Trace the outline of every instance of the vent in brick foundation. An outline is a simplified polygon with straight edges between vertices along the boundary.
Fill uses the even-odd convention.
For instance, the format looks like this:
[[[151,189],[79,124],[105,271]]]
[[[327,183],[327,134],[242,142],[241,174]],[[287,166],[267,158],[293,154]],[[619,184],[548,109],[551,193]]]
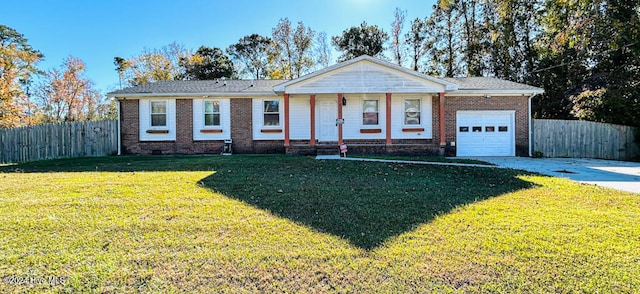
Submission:
[[[152,150],[152,153],[150,154],[155,155],[162,155],[162,151],[160,150]]]

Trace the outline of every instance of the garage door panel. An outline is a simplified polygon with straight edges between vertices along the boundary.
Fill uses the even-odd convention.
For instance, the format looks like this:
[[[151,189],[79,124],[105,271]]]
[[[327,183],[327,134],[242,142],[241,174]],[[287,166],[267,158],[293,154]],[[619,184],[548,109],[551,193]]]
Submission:
[[[459,111],[457,114],[457,123],[456,127],[457,141],[457,156],[515,156],[514,116],[515,111]]]

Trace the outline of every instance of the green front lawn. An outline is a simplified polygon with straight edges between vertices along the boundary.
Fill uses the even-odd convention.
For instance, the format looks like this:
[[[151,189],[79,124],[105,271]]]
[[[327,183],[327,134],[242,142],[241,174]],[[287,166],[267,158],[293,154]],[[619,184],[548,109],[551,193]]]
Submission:
[[[355,158],[378,159],[388,160],[405,161],[420,161],[427,162],[450,163],[473,164],[482,165],[486,165],[491,166],[495,164],[479,160],[460,158],[436,157],[424,156],[413,156],[375,155],[357,155],[348,157]]]
[[[501,169],[337,161],[318,161],[308,157],[235,155],[191,157],[120,157],[48,161],[0,166],[0,287],[0,292],[48,291],[53,292],[361,292],[601,292],[633,292],[640,288],[640,195],[578,184],[567,180]],[[37,282],[14,285],[15,277],[37,279],[64,277],[64,284]]]

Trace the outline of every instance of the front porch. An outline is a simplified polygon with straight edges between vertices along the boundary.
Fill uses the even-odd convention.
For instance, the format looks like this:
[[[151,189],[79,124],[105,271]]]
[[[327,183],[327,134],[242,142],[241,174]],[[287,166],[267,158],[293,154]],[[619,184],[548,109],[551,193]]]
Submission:
[[[273,90],[283,96],[282,136],[287,154],[339,154],[341,144],[347,144],[349,154],[370,154],[445,155],[446,148],[444,107],[445,93],[459,89],[455,84],[428,76],[367,56],[363,56],[354,59],[276,86]]]

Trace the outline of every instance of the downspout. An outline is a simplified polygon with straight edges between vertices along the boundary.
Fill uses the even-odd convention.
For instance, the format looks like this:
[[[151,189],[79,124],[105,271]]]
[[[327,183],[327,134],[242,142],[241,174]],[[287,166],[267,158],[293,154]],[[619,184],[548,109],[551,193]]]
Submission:
[[[386,118],[386,122],[385,126],[386,130],[385,129],[386,145],[388,146],[392,145],[392,140],[391,135],[392,137],[391,130],[391,105],[392,93],[386,93],[386,110],[385,114]]]
[[[534,144],[533,135],[533,129],[532,122],[533,124],[532,113],[532,108],[531,110],[532,104],[532,98],[538,94],[534,93],[531,93],[533,94],[529,96],[528,103],[528,115],[529,123],[528,121],[529,135],[529,157],[533,157],[533,142]]]
[[[121,106],[121,102],[120,100],[116,98],[117,105],[117,154],[118,156],[121,155],[121,112],[120,114]]]
[[[342,119],[343,117],[343,104],[342,106],[343,93],[339,93],[337,94],[338,106],[338,119]],[[339,146],[343,146],[343,125],[341,124],[337,124],[338,130],[338,142]]]
[[[439,92],[438,95],[439,126],[439,130],[440,156],[444,156],[445,154],[446,142],[445,117],[445,92]]]
[[[284,95],[284,146],[289,148],[290,144],[290,113],[289,115],[290,107],[290,94],[286,93]]]

